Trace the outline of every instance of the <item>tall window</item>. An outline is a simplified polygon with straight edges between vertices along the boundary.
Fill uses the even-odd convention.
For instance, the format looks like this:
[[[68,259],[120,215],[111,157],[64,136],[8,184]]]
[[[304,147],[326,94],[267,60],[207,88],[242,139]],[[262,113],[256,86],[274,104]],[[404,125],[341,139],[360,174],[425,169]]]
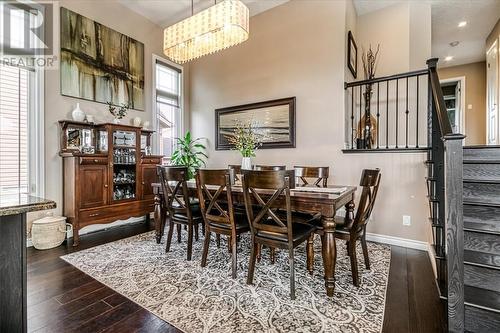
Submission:
[[[175,138],[178,137],[181,130],[182,124],[182,70],[157,59],[155,63],[156,95],[156,109],[155,118],[158,137],[158,146],[159,154],[169,157],[172,155],[175,143]]]

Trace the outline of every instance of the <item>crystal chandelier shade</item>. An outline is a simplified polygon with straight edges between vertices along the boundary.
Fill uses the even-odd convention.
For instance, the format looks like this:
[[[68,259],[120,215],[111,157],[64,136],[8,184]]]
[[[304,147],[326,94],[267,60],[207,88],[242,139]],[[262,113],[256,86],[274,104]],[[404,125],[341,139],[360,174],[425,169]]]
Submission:
[[[164,54],[172,60],[178,63],[184,63],[192,60],[224,49],[241,43],[247,40],[249,35],[249,10],[240,0],[225,0],[217,4],[167,28],[164,31]]]

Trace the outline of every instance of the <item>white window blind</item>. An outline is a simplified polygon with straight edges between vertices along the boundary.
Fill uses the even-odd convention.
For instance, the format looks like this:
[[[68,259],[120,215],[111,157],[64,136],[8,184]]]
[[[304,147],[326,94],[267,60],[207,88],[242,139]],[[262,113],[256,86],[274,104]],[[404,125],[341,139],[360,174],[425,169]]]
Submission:
[[[157,60],[155,65],[156,83],[156,126],[158,133],[159,145],[159,153],[167,157],[171,156],[174,148],[175,140],[179,133],[181,119],[181,102],[182,98],[181,79],[181,71],[177,68],[158,61]]]
[[[29,193],[28,142],[28,129],[30,90],[30,78],[33,74],[29,70],[0,63],[0,194],[17,193]]]

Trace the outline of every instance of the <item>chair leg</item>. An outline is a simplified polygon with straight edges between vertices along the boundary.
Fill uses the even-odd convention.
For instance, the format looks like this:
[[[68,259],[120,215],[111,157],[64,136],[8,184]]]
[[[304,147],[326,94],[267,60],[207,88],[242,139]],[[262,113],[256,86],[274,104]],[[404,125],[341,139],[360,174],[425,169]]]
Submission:
[[[253,284],[254,273],[256,260],[257,256],[257,251],[260,245],[260,244],[255,243],[255,241],[253,241],[253,244],[250,257],[248,272],[247,280],[247,284]]]
[[[314,233],[312,233],[308,239],[307,242],[307,269],[310,274],[313,275],[314,271]]]
[[[234,280],[237,276],[237,244],[236,237],[230,237],[231,241],[232,255],[232,277]]]
[[[181,226],[182,227],[179,223],[177,226],[177,239],[178,243],[181,243],[181,228],[182,230]]]
[[[220,248],[220,234],[216,234],[216,242],[217,248]]]
[[[168,252],[170,251],[170,247],[173,234],[173,230],[175,225],[174,224],[171,220],[169,223],[169,228],[167,236],[166,247],[166,252]]]
[[[201,267],[205,267],[207,263],[207,258],[210,241],[211,235],[211,233],[208,229],[205,233],[205,237],[203,249],[202,254]]]
[[[294,263],[294,253],[293,248],[291,249],[289,249],[289,254],[290,274],[290,296],[292,300],[295,300],[295,279],[294,272],[295,274]]]
[[[205,224],[203,221],[201,224],[202,231],[202,235],[203,235],[207,234],[205,232]]]
[[[348,256],[350,256],[349,243],[349,241],[346,241],[346,251]]]
[[[369,270],[370,270],[370,263],[368,254],[368,250],[366,241],[366,237],[364,234],[361,239],[361,243],[363,251],[364,260],[366,269]]]
[[[261,259],[262,245],[259,244],[257,247],[256,256],[257,262],[259,262],[259,264]]]
[[[228,253],[231,253],[232,251],[232,237],[230,236],[228,236],[227,241],[228,249]]]
[[[270,256],[271,264],[275,264],[276,256],[276,249],[273,247],[271,247],[270,250]]]
[[[351,239],[349,243],[349,248],[351,265],[351,269],[353,281],[353,284],[357,287],[359,287],[359,282],[358,269],[356,253],[356,241]]]
[[[194,234],[195,240],[198,241],[199,239],[199,227],[197,222],[194,226],[194,232],[195,230]]]
[[[189,262],[192,258],[192,254],[193,238],[193,225],[191,224],[189,224],[188,229],[188,238],[187,255],[187,259]]]

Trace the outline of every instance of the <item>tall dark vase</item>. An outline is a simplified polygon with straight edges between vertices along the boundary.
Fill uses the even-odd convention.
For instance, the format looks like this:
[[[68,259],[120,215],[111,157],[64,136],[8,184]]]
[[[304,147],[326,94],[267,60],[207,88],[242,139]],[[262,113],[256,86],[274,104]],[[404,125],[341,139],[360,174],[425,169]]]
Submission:
[[[365,89],[364,96],[365,105],[364,110],[364,123],[360,120],[362,128],[362,136],[364,143],[366,149],[371,149],[372,147],[373,135],[372,131],[371,116],[370,110],[372,93],[373,93],[371,84],[367,84]]]

